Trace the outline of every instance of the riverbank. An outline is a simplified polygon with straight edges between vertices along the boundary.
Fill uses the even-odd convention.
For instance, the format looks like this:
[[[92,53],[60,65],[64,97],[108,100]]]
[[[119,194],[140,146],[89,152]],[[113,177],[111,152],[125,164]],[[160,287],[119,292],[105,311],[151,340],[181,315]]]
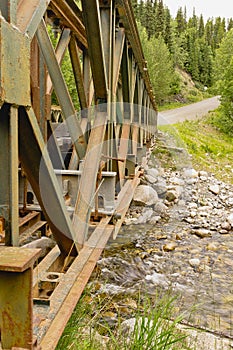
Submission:
[[[139,308],[138,299],[148,295],[154,300],[161,293],[172,293],[175,298],[175,310],[174,317],[183,313],[183,322],[199,329],[195,334],[195,343],[191,334],[188,339],[192,339],[189,349],[208,350],[216,349],[221,350],[229,349],[233,346],[232,333],[232,318],[231,311],[233,299],[233,281],[231,271],[232,267],[233,225],[233,189],[231,185],[219,180],[211,173],[204,170],[196,170],[192,165],[192,159],[185,149],[177,145],[175,140],[165,133],[159,133],[143,176],[140,187],[144,190],[143,199],[137,193],[126,218],[125,223],[116,241],[110,242],[98,264],[92,279],[89,284],[89,291],[82,303],[88,302],[88,320],[94,320],[91,324],[97,326],[98,333],[106,347],[110,339],[109,328],[113,334],[120,324],[135,317],[135,313]]]

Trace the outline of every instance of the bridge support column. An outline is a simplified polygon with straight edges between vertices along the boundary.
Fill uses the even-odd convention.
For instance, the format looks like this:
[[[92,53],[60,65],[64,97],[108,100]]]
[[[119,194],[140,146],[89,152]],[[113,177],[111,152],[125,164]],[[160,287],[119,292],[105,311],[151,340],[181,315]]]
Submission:
[[[33,341],[33,336],[32,297],[32,284],[33,264],[40,254],[40,249],[31,249],[12,247],[4,247],[0,249],[0,342],[3,349],[21,348],[30,350],[34,348]]]

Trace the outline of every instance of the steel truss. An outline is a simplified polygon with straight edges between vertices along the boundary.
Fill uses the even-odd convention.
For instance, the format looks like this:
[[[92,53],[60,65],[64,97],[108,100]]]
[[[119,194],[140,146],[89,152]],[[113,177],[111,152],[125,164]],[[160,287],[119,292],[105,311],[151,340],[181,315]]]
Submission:
[[[148,143],[156,131],[157,117],[156,107],[145,61],[130,1],[126,0],[90,0],[86,1],[60,0],[0,0],[0,165],[0,343],[3,349],[54,349],[109,237],[116,237],[139,181],[141,160]],[[57,244],[43,259],[39,259],[41,250],[22,248],[22,237],[32,231],[34,223],[46,234],[51,231]],[[69,54],[80,107],[80,111],[76,112],[61,66],[65,54]],[[64,159],[53,124],[65,126],[68,137],[72,142],[68,158]],[[52,44],[48,28],[59,37],[56,47]],[[27,197],[28,188],[36,200],[34,208]],[[55,92],[59,107],[53,107],[51,102]],[[73,204],[68,206],[64,199],[69,195]],[[30,222],[29,229],[24,229],[25,222]]]

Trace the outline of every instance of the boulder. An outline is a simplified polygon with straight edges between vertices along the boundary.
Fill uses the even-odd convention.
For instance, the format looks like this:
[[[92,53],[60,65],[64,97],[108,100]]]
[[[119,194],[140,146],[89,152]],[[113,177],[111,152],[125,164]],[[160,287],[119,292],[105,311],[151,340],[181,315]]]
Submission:
[[[134,195],[133,200],[136,205],[149,206],[151,206],[157,203],[158,201],[158,197],[157,193],[152,187],[145,185],[139,185],[136,189]]]

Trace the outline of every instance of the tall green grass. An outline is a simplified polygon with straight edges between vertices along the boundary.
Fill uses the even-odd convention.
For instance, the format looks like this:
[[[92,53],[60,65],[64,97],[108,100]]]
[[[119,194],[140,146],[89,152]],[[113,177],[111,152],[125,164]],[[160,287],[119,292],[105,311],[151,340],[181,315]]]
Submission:
[[[176,316],[176,297],[170,295],[165,292],[165,296],[153,299],[146,296],[141,303],[142,296],[139,298],[137,310],[132,313],[131,327],[126,327],[122,322],[122,318],[119,314],[117,325],[111,326],[106,322],[104,323],[100,321],[106,299],[97,305],[95,301],[93,305],[85,301],[86,297],[85,295],[78,304],[60,340],[56,350],[74,349],[83,350],[97,350],[101,349],[112,350],[169,350],[188,349],[185,340],[186,336],[176,327],[183,320],[183,315]]]

